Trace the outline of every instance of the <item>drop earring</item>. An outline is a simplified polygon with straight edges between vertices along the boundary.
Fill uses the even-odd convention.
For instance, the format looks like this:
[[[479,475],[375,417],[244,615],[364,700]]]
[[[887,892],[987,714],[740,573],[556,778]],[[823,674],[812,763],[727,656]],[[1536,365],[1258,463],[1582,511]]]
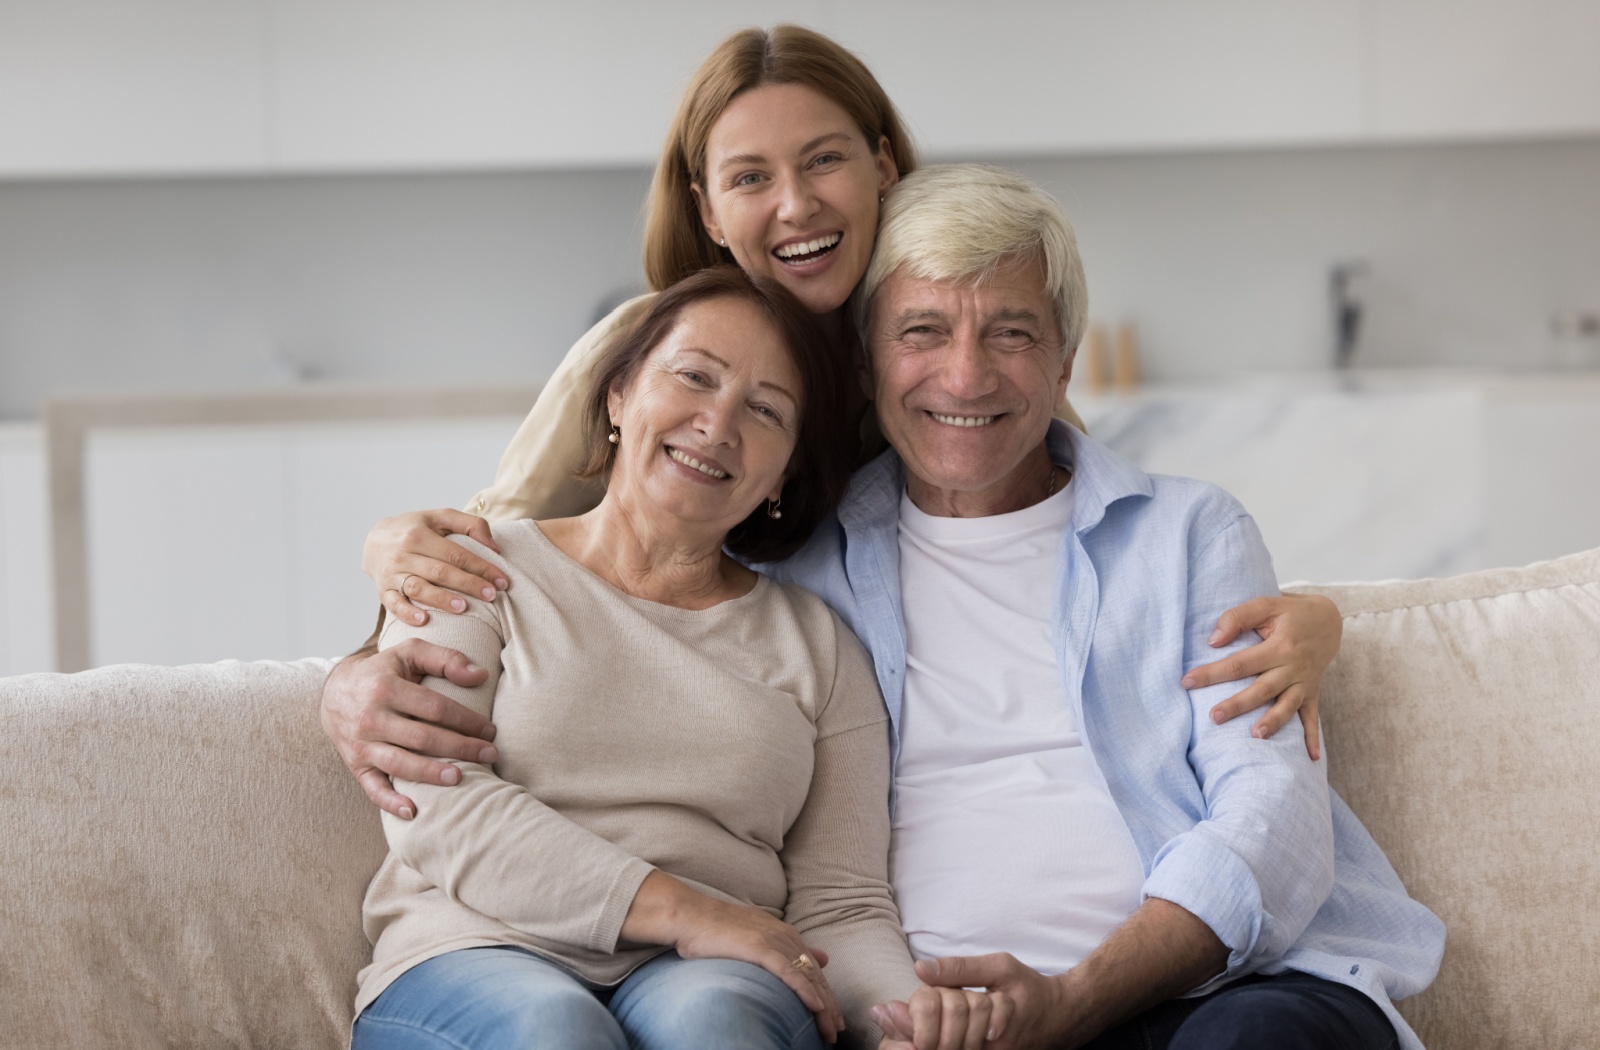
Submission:
[[[767,516],[772,520],[781,519],[783,512],[779,509],[781,504],[781,494],[778,500],[768,500]]]
[[[620,430],[618,426],[613,424],[607,439],[611,444],[615,445],[619,443]]]

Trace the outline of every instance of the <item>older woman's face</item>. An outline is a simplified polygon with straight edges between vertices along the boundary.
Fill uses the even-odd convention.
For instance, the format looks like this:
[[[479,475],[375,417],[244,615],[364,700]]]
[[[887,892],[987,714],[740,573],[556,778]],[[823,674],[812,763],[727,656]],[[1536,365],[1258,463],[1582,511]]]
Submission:
[[[683,311],[674,329],[647,357],[625,390],[612,390],[608,403],[611,421],[621,432],[609,489],[664,526],[674,523],[721,535],[747,517],[763,500],[780,498],[786,468],[796,445],[802,396],[800,376],[778,331],[756,306],[741,299],[721,298],[692,304]]]
[[[824,314],[840,308],[864,274],[876,234],[880,196],[898,180],[897,170],[886,139],[874,150],[845,110],[808,86],[789,84],[758,87],[734,99],[713,126],[707,143],[703,180],[693,187],[703,223],[714,240],[723,241],[743,270],[775,277],[813,313]]]

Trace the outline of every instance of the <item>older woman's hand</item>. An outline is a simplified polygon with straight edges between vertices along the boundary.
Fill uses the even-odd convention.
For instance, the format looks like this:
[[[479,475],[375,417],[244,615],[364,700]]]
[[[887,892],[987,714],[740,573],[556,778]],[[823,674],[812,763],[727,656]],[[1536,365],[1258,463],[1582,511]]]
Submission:
[[[1314,760],[1320,759],[1319,700],[1324,674],[1339,651],[1343,620],[1336,605],[1325,597],[1308,594],[1255,598],[1224,613],[1209,641],[1213,647],[1228,644],[1245,630],[1255,630],[1264,640],[1259,644],[1233,653],[1224,659],[1192,669],[1182,679],[1183,688],[1192,689],[1257,675],[1256,682],[1211,710],[1211,718],[1218,724],[1260,707],[1271,705],[1252,729],[1255,737],[1266,738],[1286,724],[1298,710],[1301,714],[1309,756]]]
[[[884,1033],[879,1050],[980,1050],[986,1043],[1003,1038],[1012,1009],[1012,1002],[1006,995],[962,988],[932,987],[924,985],[915,992],[909,1001],[879,1004],[872,1009],[872,1016]]]
[[[832,1044],[845,1027],[843,1014],[823,972],[828,960],[826,953],[808,946],[793,927],[757,908],[723,901],[697,891],[672,876],[658,870],[647,876],[636,894],[622,927],[621,938],[635,943],[671,945],[684,959],[721,958],[746,962],[765,969],[784,982],[813,1014],[823,1040]]]
[[[469,536],[498,553],[487,522],[483,518],[449,509],[406,513],[379,521],[369,532],[363,545],[362,570],[376,583],[380,599],[389,614],[406,623],[424,624],[428,618],[421,606],[460,613],[466,610],[465,596],[471,595],[492,602],[496,589],[509,589],[509,582],[498,568],[445,537],[453,534]]]

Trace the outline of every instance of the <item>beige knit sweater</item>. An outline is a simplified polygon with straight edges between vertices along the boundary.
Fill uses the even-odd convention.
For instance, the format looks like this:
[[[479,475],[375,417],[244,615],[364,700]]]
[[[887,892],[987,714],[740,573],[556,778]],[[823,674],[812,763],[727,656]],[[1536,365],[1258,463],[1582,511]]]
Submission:
[[[760,577],[752,592],[705,610],[686,610],[627,596],[559,551],[530,520],[494,525],[500,557],[468,539],[452,537],[507,571],[513,587],[490,604],[474,601],[465,615],[435,614],[423,628],[390,621],[381,638],[383,648],[415,636],[459,650],[491,673],[485,685],[469,690],[432,677],[425,684],[494,719],[501,761],[493,768],[461,762],[462,783],[449,789],[404,782],[419,811],[413,822],[383,817],[391,852],[369,888],[363,915],[374,959],[359,975],[358,1013],[401,973],[430,957],[471,946],[516,945],[537,952],[602,985],[615,983],[662,948],[618,943],[621,925],[641,881],[656,867],[720,898],[754,905],[797,926],[809,943],[832,956],[826,973],[853,1030],[865,1033],[871,1003],[907,996],[917,985],[887,881],[889,761],[886,715],[866,655],[855,638],[816,596]]]

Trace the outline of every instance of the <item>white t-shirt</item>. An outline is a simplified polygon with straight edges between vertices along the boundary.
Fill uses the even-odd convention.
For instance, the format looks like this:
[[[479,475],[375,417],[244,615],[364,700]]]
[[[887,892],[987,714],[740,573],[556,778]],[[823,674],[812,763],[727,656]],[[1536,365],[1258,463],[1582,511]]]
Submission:
[[[919,958],[1007,951],[1044,974],[1060,973],[1077,964],[1140,905],[1144,871],[1133,840],[1078,729],[1060,672],[1053,638],[1062,542],[1072,514],[1073,488],[1070,484],[1047,500],[1014,513],[978,518],[930,517],[903,496],[898,530],[907,655],[897,774],[898,803],[891,850],[891,877],[913,952]]]

